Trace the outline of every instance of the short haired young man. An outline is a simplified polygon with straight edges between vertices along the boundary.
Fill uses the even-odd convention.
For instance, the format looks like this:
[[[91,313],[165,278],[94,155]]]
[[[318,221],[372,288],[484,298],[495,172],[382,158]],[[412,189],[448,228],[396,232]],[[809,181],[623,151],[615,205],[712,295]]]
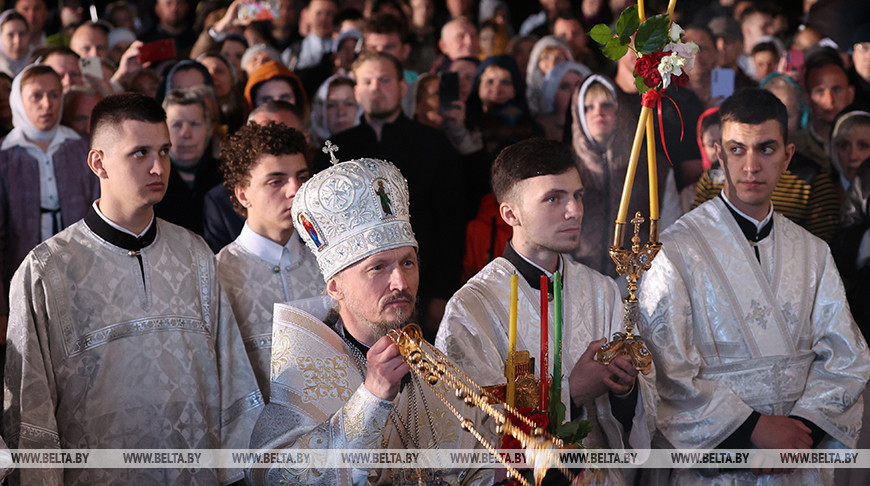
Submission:
[[[553,141],[533,137],[510,146],[500,153],[492,167],[492,184],[502,219],[512,227],[513,236],[502,256],[494,260],[468,281],[449,301],[436,338],[436,345],[462,368],[474,373],[475,378],[483,386],[504,383],[504,362],[508,355],[509,276],[519,274],[517,350],[528,350],[536,363],[540,363],[540,279],[546,275],[551,286],[554,272],[558,270],[564,275],[563,300],[565,322],[570,323],[562,344],[563,355],[562,399],[571,420],[590,420],[594,428],[583,444],[616,449],[628,447],[648,449],[653,428],[654,387],[650,379],[639,378],[627,354],[620,356],[606,366],[593,360],[595,353],[613,332],[622,330],[622,305],[618,288],[613,280],[571,259],[570,254],[578,248],[581,235],[583,185],[570,146]],[[551,303],[549,311],[550,363],[554,358],[554,311]],[[613,481],[622,482],[621,473],[612,469]]]
[[[726,184],[720,196],[697,207],[662,233],[662,249],[642,279],[638,296],[644,333],[654,357],[659,395],[658,428],[674,447],[684,449],[797,449],[854,447],[861,424],[863,406],[860,396],[870,376],[870,352],[849,311],[839,273],[826,243],[772,210],[771,196],[780,176],[787,168],[796,148],[787,141],[787,109],[771,92],[749,88],[735,93],[720,106],[721,138],[715,148],[725,171]],[[830,484],[830,470],[797,469],[789,474],[762,466],[750,471],[722,471],[720,482],[748,484]],[[676,470],[672,484],[709,484],[711,479],[694,470]]]
[[[85,218],[33,249],[12,279],[3,433],[14,449],[244,449],[263,403],[234,318],[218,285],[214,257],[201,239],[189,231],[156,218],[153,207],[162,198],[167,186],[170,141],[164,112],[153,98],[126,93],[103,99],[93,110],[88,165],[100,180],[101,195]],[[226,484],[241,479],[241,471],[230,469],[54,469],[19,469],[12,484],[84,484],[201,482]]]
[[[306,139],[303,134],[282,124],[270,122],[264,125],[248,123],[229,139],[222,152],[222,168],[226,186],[232,193],[233,203],[237,211],[247,218],[239,236],[218,254],[218,275],[240,327],[243,340],[264,398],[268,403],[269,391],[273,304],[323,295],[325,286],[313,256],[305,247],[301,237],[294,230],[291,210],[297,190],[310,176]]]

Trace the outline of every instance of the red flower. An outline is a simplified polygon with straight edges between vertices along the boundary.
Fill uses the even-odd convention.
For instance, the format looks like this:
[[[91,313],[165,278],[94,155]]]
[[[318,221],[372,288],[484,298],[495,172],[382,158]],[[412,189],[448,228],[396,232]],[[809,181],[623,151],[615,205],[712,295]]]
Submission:
[[[672,75],[671,80],[672,84],[682,87],[687,85],[689,78],[688,74],[684,70],[680,76],[676,76]]]
[[[530,407],[528,408],[518,409],[516,412],[528,418],[539,427],[546,430],[549,418],[546,412],[539,411]],[[522,449],[520,441],[506,433],[502,439],[501,449]],[[510,414],[509,419],[511,423],[518,426],[525,433],[531,435],[531,427],[521,420],[514,414]]]
[[[660,51],[656,51],[648,55],[639,58],[636,62],[635,69],[636,73],[644,79],[644,84],[649,87],[652,88],[656,87],[661,81],[661,75],[658,70],[658,66],[662,58],[665,57],[665,53]]]

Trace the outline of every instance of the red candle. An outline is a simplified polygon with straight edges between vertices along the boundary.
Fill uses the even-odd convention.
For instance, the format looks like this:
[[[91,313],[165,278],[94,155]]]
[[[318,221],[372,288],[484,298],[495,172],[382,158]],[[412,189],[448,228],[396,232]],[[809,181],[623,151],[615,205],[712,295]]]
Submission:
[[[544,411],[548,411],[548,395],[549,391],[548,380],[549,373],[548,356],[548,279],[546,275],[541,275],[540,280],[541,304],[540,361],[541,359],[540,378],[540,387],[539,410]]]

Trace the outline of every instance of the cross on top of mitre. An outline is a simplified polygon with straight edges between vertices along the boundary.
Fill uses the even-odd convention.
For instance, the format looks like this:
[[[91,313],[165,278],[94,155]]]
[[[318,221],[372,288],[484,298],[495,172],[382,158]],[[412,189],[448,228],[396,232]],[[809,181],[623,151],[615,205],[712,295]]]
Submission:
[[[338,146],[333,144],[330,140],[326,140],[325,145],[322,149],[322,152],[329,155],[331,164],[334,165],[338,163],[339,161],[335,154],[339,150]]]

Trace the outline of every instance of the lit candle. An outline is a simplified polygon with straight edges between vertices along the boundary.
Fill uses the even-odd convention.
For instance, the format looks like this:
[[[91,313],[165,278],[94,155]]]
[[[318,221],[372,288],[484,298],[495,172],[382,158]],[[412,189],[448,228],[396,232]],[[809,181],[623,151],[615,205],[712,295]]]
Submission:
[[[616,220],[617,223],[625,224],[627,220],[628,207],[639,158],[642,143],[647,121],[651,112],[650,108],[644,106],[641,110],[639,120],[632,147],[621,199]],[[623,242],[614,242],[614,246],[621,246]]]
[[[510,279],[509,340],[509,347],[507,368],[507,404],[513,408],[515,401],[515,364],[514,366],[516,348],[517,332],[517,312],[518,290],[518,276],[513,274]]]
[[[648,154],[649,190],[649,195],[650,219],[659,220],[659,202],[657,182],[657,170],[655,144],[655,135],[653,118],[650,115],[647,119],[647,126],[646,130]]]
[[[540,280],[541,308],[540,355],[541,364],[540,369],[540,385],[539,410],[544,411],[548,411],[548,395],[549,391],[548,380],[549,373],[548,354],[548,279],[546,275],[541,275]]]
[[[561,389],[562,372],[561,371],[562,333],[562,275],[558,270],[554,274],[554,317],[555,325],[554,360],[553,387],[559,390]]]

